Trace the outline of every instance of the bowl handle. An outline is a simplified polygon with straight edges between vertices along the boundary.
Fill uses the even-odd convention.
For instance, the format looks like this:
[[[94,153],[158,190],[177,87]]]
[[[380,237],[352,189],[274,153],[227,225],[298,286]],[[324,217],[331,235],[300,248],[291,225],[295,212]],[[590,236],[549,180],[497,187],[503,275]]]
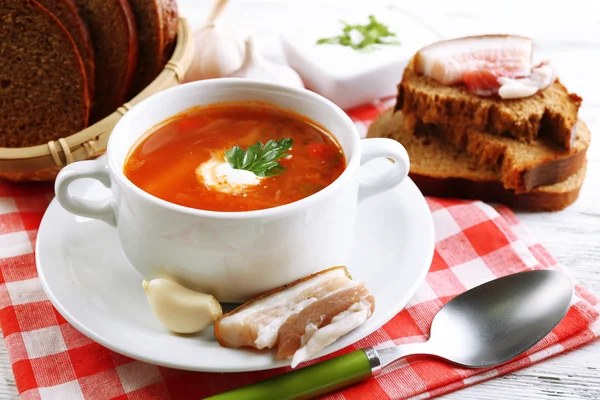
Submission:
[[[360,179],[358,197],[359,202],[373,196],[392,189],[401,183],[408,175],[410,164],[408,155],[404,147],[398,142],[394,140],[385,138],[371,138],[361,140],[362,152],[361,161],[361,165],[378,158],[389,158],[393,163],[392,167],[375,176]]]
[[[80,198],[71,194],[68,189],[71,183],[76,180],[83,178],[91,178],[97,180],[102,183],[105,187],[110,188],[111,184],[107,165],[104,161],[96,160],[81,161],[70,164],[63,168],[58,175],[55,184],[55,190],[58,201],[63,208],[73,214],[81,216],[100,220],[112,226],[116,226],[116,219],[114,209],[114,199],[111,197],[101,200],[93,200]]]

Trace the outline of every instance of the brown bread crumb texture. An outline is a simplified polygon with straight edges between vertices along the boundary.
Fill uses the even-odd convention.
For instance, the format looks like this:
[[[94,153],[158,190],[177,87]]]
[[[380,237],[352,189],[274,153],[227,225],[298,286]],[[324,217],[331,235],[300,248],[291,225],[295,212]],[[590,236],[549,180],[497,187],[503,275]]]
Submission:
[[[161,69],[168,62],[172,55],[176,44],[178,31],[178,15],[177,0],[158,0],[162,10],[163,26],[163,37],[164,43],[162,55],[162,64]]]
[[[127,0],[75,0],[79,13],[89,27],[94,48],[96,69],[95,84],[96,89],[92,112],[91,124],[105,117],[113,112],[124,103],[129,92],[136,67],[138,55],[138,39],[134,15]]]
[[[403,114],[389,110],[380,115],[369,127],[368,137],[386,137],[394,139],[403,144],[409,155],[411,163],[410,176],[424,194],[428,196],[470,199],[502,203],[514,208],[535,211],[554,211],[563,209],[571,204],[578,198],[579,192],[585,178],[586,169],[585,162],[580,169],[560,183],[539,187],[528,192],[517,193],[513,190],[505,188],[501,179],[501,173],[492,167],[480,165],[477,160],[453,146],[427,134],[414,134],[407,129]]]
[[[139,59],[134,79],[130,91],[129,98],[133,97],[142,90],[156,78],[172,54],[177,33],[177,5],[175,0],[129,0],[135,17],[138,30],[139,46]]]
[[[86,127],[90,109],[90,101],[84,64],[71,37],[56,17],[33,0],[3,0],[0,12],[0,147],[22,147],[35,145],[68,136]]]
[[[410,132],[420,132],[433,136],[453,145],[459,150],[463,150],[475,160],[479,166],[489,166],[498,170],[501,174],[501,180],[505,187],[514,190],[518,193],[529,191],[537,187],[550,185],[564,180],[584,166],[586,153],[590,144],[591,136],[586,124],[580,120],[575,126],[575,139],[570,151],[558,146],[548,139],[541,138],[528,143],[502,136],[467,127],[459,127],[447,128],[443,125],[433,124],[425,124],[412,114],[404,114],[405,121],[407,128]]]
[[[552,139],[558,146],[569,149],[574,141],[572,131],[577,120],[577,115],[582,99],[575,94],[570,94],[558,80],[551,86],[527,98],[507,100],[500,100],[494,97],[482,97],[470,93],[464,85],[445,86],[428,77],[419,75],[413,71],[411,62],[404,72],[402,80],[398,87],[396,110],[416,115],[422,122],[446,126],[450,129],[468,126],[487,132],[509,136],[528,142],[534,141],[539,137]]]
[[[84,64],[88,83],[90,98],[94,98],[95,82],[95,65],[93,47],[90,35],[72,0],[36,0],[40,5],[48,10],[59,20],[70,35],[75,44]]]

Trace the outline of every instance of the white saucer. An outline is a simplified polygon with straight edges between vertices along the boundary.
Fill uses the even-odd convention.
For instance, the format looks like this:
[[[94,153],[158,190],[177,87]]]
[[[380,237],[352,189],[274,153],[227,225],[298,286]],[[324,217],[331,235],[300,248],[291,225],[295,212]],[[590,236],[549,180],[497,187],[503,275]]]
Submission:
[[[141,285],[142,277],[126,259],[118,242],[116,230],[101,222],[73,216],[53,200],[45,214],[38,233],[36,249],[37,269],[44,289],[51,301],[65,319],[81,332],[102,345],[132,358],[168,367],[190,370],[218,372],[233,372],[268,369],[290,364],[275,360],[272,352],[259,352],[219,347],[211,328],[199,335],[183,336],[172,334],[162,327],[149,308]],[[432,260],[434,244],[433,224],[426,201],[414,183],[408,179],[399,188],[364,201],[359,207],[355,249],[348,268],[354,279],[363,280],[375,295],[377,309],[367,322],[325,349],[319,356],[333,352],[352,344],[379,328],[402,310],[424,279]],[[92,198],[103,198],[107,190],[95,181],[82,180],[70,186],[74,194]]]

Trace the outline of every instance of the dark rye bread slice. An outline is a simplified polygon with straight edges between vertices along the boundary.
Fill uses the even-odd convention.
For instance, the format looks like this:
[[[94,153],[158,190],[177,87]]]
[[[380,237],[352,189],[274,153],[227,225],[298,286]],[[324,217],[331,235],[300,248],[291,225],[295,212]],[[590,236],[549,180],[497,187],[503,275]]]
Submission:
[[[71,135],[87,126],[90,104],[87,81],[83,62],[71,37],[57,18],[33,0],[3,0],[0,12],[0,147],[23,147],[37,145]]]
[[[517,194],[513,190],[505,188],[500,179],[500,174],[494,168],[481,166],[474,159],[463,152],[457,150],[454,146],[427,135],[414,135],[406,129],[402,113],[389,110],[380,115],[369,127],[367,137],[388,137],[399,141],[407,150],[411,163],[409,175],[425,195],[439,197],[448,197],[468,199],[477,199],[488,202],[502,203],[514,208],[535,211],[554,211],[564,209],[577,199],[585,177],[586,169],[585,163],[579,170],[562,182],[552,185],[539,187],[531,191]]]
[[[178,27],[179,18],[178,9],[176,0],[162,0],[162,11],[164,23],[163,26],[163,36],[164,40],[163,57],[162,62],[163,66],[170,60],[176,45],[179,26]]]
[[[94,80],[95,74],[95,65],[93,47],[89,33],[72,0],[36,0],[41,5],[57,17],[70,35],[77,47],[79,53],[85,66],[86,75],[88,83],[90,98],[94,98],[94,92],[95,84]]]
[[[135,17],[138,30],[139,44],[139,59],[135,75],[128,98],[134,97],[156,78],[172,54],[177,34],[177,5],[175,0],[129,0]]]
[[[506,188],[512,189],[519,193],[532,190],[536,187],[550,185],[564,180],[584,166],[587,150],[590,144],[591,136],[586,124],[580,119],[575,126],[576,138],[570,150],[565,149],[558,146],[548,139],[538,139],[529,143],[481,131],[477,129],[467,127],[448,129],[441,125],[425,124],[412,114],[404,114],[406,129],[412,132],[426,133],[454,145],[458,150],[463,150],[469,155],[480,165],[487,166],[497,169],[500,173],[502,182]]]
[[[497,97],[483,97],[470,93],[463,84],[449,86],[443,85],[431,78],[417,74],[413,69],[412,60],[404,72],[402,80],[398,86],[396,110],[414,114],[425,123],[444,125],[449,129],[470,126],[483,131],[513,137],[530,143],[540,137],[550,138],[559,146],[569,149],[574,141],[573,129],[578,117],[578,112],[582,99],[575,94],[570,94],[564,86],[557,80],[550,86],[529,97],[518,99],[503,100]]]
[[[124,103],[130,88],[136,67],[138,55],[138,40],[134,15],[127,0],[75,0],[79,13],[89,28],[94,49],[96,70],[95,79],[95,96],[93,104],[91,122],[95,122],[114,112],[118,107]]]

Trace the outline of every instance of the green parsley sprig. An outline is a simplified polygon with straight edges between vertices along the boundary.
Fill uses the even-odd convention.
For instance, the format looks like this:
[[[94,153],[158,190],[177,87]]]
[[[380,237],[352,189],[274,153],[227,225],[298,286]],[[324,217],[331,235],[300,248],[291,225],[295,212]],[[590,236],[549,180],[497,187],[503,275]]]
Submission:
[[[395,39],[388,39],[396,37],[396,34],[390,31],[387,25],[380,23],[373,15],[369,15],[369,23],[365,25],[355,24],[353,25],[343,21],[340,21],[344,26],[342,30],[342,34],[337,36],[326,38],[317,39],[317,45],[328,44],[338,44],[350,47],[355,50],[369,50],[374,45],[400,45],[399,41]],[[354,42],[350,32],[357,31],[362,35],[362,40],[357,43]]]
[[[249,170],[259,177],[267,177],[281,174],[286,169],[277,160],[285,157],[288,155],[287,151],[292,147],[293,141],[291,138],[283,138],[279,140],[270,140],[264,145],[260,141],[250,146],[245,150],[237,145],[228,150],[225,150],[225,157],[227,162],[235,169]]]

